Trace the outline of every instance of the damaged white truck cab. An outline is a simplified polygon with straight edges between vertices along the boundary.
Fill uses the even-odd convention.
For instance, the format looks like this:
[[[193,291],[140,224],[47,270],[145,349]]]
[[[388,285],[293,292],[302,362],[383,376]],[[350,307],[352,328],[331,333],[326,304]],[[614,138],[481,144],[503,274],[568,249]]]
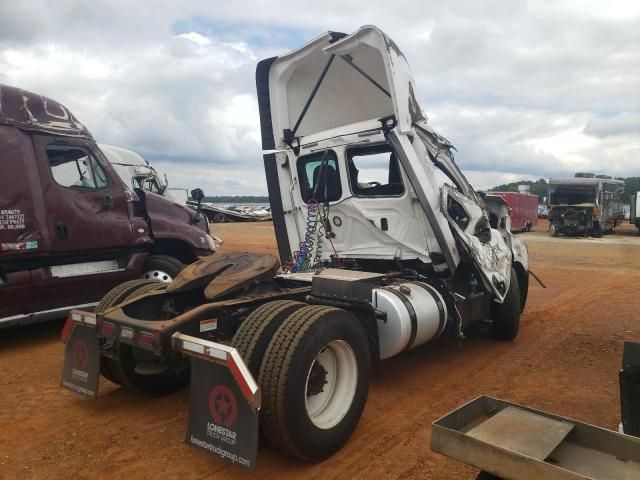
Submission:
[[[102,376],[122,385],[157,393],[179,388],[188,377],[190,355],[192,388],[188,443],[212,451],[224,451],[227,458],[243,458],[252,467],[257,451],[257,416],[263,436],[281,451],[308,461],[324,460],[342,447],[356,427],[367,400],[371,358],[386,359],[446,335],[461,337],[466,328],[480,321],[491,322],[495,337],[506,340],[516,338],[528,288],[528,260],[526,247],[500,221],[499,230],[491,229],[483,200],[473,190],[454,163],[451,144],[431,129],[418,103],[406,60],[394,43],[375,27],[364,27],[351,35],[327,33],[292,53],[259,62],[256,73],[267,183],[281,263],[269,254],[219,254],[186,267],[168,286],[122,284],[104,297],[93,314],[75,312],[76,333],[93,342],[89,356]],[[223,391],[226,399],[246,397],[235,405],[250,406],[253,413],[228,416],[209,408]],[[73,389],[74,337],[69,334],[66,349],[69,367],[62,384]],[[235,434],[233,446],[206,432],[220,428]],[[213,373],[216,361],[230,368],[222,376]],[[92,376],[92,392],[97,391],[98,373]],[[197,361],[213,363],[203,370]],[[75,391],[87,391],[85,383]]]
[[[492,303],[502,303],[509,292],[513,269],[522,299],[526,298],[528,283],[528,259],[526,247],[506,230],[502,232],[490,228],[483,200],[476,194],[454,162],[451,144],[432,129],[416,99],[414,83],[405,57],[392,40],[375,27],[366,26],[349,36],[330,32],[287,55],[261,62],[256,72],[261,113],[264,159],[280,256],[283,263],[289,262],[289,272],[325,265],[380,271],[391,268],[411,268],[423,274],[435,275],[447,284],[460,307],[460,330],[480,317],[487,318]]]

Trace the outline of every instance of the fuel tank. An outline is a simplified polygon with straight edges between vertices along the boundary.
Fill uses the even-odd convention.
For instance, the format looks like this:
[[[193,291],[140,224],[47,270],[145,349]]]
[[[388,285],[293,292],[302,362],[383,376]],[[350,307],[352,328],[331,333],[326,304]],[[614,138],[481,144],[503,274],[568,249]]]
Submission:
[[[433,286],[422,282],[413,281],[382,287],[374,288],[372,292],[372,304],[377,310],[386,313],[386,320],[378,320],[380,358],[385,359],[394,356],[403,351],[416,347],[440,336],[446,327],[447,317],[447,306],[441,295]]]

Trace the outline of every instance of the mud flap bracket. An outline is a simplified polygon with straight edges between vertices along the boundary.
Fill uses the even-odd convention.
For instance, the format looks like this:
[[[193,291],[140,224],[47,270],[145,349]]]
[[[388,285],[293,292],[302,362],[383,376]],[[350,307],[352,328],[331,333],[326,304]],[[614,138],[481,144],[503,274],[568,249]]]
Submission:
[[[186,441],[191,445],[223,459],[251,470],[255,470],[258,442],[258,414],[261,404],[261,394],[256,382],[235,348],[183,334],[178,332],[172,335],[172,348],[191,358],[191,379],[189,416]]]

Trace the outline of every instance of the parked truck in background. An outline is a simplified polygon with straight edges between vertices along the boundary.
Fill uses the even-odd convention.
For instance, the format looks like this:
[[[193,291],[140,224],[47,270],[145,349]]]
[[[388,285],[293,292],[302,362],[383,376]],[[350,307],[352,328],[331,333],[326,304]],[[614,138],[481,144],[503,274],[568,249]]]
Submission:
[[[486,196],[499,196],[506,202],[509,208],[511,226],[511,230],[524,231],[530,231],[533,226],[537,225],[538,221],[538,196],[530,194],[528,185],[518,185],[518,192],[488,192]],[[490,215],[490,221],[492,221],[493,228],[497,228],[493,224],[495,220]]]
[[[257,448],[257,423],[245,422],[244,405],[258,411],[261,433],[279,450],[306,461],[322,461],[342,447],[358,424],[368,393],[371,359],[387,359],[446,335],[461,339],[470,326],[489,322],[496,339],[515,339],[528,292],[528,253],[525,245],[500,224],[491,229],[484,201],[471,187],[453,159],[452,144],[432,129],[418,102],[406,58],[394,42],[376,27],[366,26],[349,35],[329,31],[289,54],[260,61],[256,73],[265,171],[280,261],[267,254],[219,254],[187,266],[165,289],[148,292],[126,285],[114,288],[103,300],[94,313],[74,311],[68,321],[64,386],[93,396],[97,388],[97,372],[119,384],[146,392],[165,392],[181,387],[192,373],[191,406],[201,405],[201,417],[189,417],[188,443],[249,467]],[[74,378],[74,349],[79,349],[75,332],[82,333],[94,373]],[[205,375],[199,365],[203,359],[229,367],[227,376]]]
[[[574,178],[549,180],[549,190],[548,199],[550,226],[549,232],[553,236],[564,234],[574,235],[579,234],[601,237],[603,233],[610,233],[624,216],[623,209],[622,195],[624,191],[624,181],[613,179],[609,176],[589,173],[576,173]]]
[[[91,309],[113,286],[141,277],[168,282],[182,270],[183,266],[215,251],[216,245],[210,235],[206,219],[154,192],[121,179],[87,130],[66,107],[51,99],[14,87],[0,85],[0,165],[4,173],[0,176],[0,327],[64,317],[71,308]]]
[[[630,207],[629,222],[634,225],[635,225],[638,230],[640,230],[640,192],[636,192],[631,195],[630,200]]]
[[[189,192],[187,188],[174,187],[170,187],[167,178],[166,174],[162,175],[146,160],[137,153],[131,150],[115,146],[103,144],[98,145],[125,184],[130,186],[134,190],[140,188],[161,195],[169,200],[184,206],[186,206],[189,199]],[[193,207],[197,207],[197,202],[193,201]]]

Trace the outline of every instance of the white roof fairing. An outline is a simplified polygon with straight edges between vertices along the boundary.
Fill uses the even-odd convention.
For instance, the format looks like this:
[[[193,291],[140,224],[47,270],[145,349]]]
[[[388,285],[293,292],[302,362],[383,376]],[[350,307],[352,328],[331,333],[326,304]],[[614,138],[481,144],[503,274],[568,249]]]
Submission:
[[[564,185],[569,186],[596,186],[602,184],[607,184],[624,185],[624,181],[615,179],[594,178],[574,177],[576,178],[554,179],[550,179],[548,183],[551,185],[560,186]]]

